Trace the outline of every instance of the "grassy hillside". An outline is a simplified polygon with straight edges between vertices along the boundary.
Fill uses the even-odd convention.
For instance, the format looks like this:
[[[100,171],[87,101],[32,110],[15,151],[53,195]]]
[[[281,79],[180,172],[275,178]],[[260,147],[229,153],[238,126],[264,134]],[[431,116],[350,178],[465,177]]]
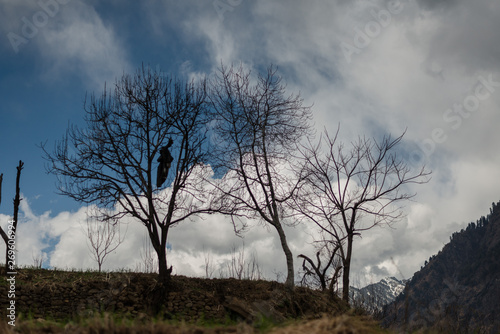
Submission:
[[[20,269],[15,277],[16,315],[15,328],[2,321],[0,332],[6,333],[201,333],[386,333],[369,317],[357,315],[338,299],[330,299],[320,292],[300,287],[290,291],[278,282],[225,279],[205,279],[174,276],[168,291],[158,290],[156,275],[130,272],[106,273],[33,269]],[[8,305],[7,295],[10,287],[4,278],[0,284],[0,300],[3,305]],[[2,306],[2,318],[6,319],[6,308]]]

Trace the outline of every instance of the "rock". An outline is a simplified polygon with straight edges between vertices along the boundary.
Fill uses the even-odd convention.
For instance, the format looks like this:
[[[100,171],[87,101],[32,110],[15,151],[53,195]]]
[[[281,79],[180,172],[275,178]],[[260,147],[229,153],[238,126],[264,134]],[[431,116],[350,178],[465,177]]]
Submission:
[[[262,301],[256,301],[252,304],[254,308],[258,313],[267,318],[272,320],[275,323],[280,323],[286,320],[286,318],[280,313],[279,313],[269,301],[264,301],[260,300]]]
[[[276,310],[272,304],[268,301],[263,300],[259,300],[249,303],[243,300],[233,297],[228,297],[224,303],[224,307],[231,312],[247,322],[250,323],[260,320],[264,317],[269,319],[275,323],[279,323],[285,321],[286,319],[281,313]]]
[[[255,319],[255,314],[254,316],[252,309],[249,307],[250,306],[237,298],[233,297],[229,296],[231,297],[227,297],[225,301],[223,306],[229,311],[236,315],[238,317],[248,322],[253,322]]]

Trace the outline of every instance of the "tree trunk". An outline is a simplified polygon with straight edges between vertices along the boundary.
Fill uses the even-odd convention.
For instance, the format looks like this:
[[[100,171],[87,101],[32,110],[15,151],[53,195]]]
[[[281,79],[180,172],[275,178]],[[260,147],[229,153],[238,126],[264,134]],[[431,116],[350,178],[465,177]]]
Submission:
[[[13,223],[13,227],[11,233],[13,233],[15,239],[16,235],[19,208],[21,199],[20,198],[20,178],[22,169],[23,169],[24,164],[20,159],[19,164],[16,168],[17,170],[15,190],[15,195],[13,203],[14,205]],[[6,252],[5,273],[11,271],[15,271],[14,266],[12,269],[8,267],[8,263],[9,259],[8,252],[9,248],[8,242],[10,238],[10,234],[8,237],[2,230],[2,237],[6,244]],[[15,251],[18,249],[16,247]]]
[[[285,285],[289,287],[289,288],[293,288],[294,286],[294,267],[293,256],[291,251],[287,243],[286,236],[284,231],[280,223],[276,222],[274,225],[279,235],[281,243],[281,245],[286,257],[287,269],[287,277],[285,283]]]
[[[159,278],[160,282],[164,283],[168,283],[170,279],[170,275],[171,271],[167,269],[166,251],[166,247],[160,247],[160,248],[157,252],[158,257],[159,273]]]
[[[350,270],[350,266],[352,254],[353,235],[349,233],[348,237],[347,246],[347,250],[346,255],[344,260],[343,258],[343,278],[342,299],[348,303],[349,303],[349,286],[350,282],[349,280]]]
[[[156,314],[161,310],[166,301],[166,297],[170,281],[172,268],[167,268],[166,249],[166,243],[162,243],[157,249],[155,248],[158,257],[159,275],[159,284],[157,284],[151,292],[150,306],[152,307],[152,311]]]
[[[163,226],[161,229],[161,234],[160,245],[156,251],[158,256],[159,274],[159,280],[164,284],[169,284],[172,269],[167,267],[166,248],[167,244],[168,226]]]
[[[339,264],[335,270],[329,285],[330,297],[332,297],[335,295],[334,290],[334,285],[337,281],[339,272],[342,268]]]

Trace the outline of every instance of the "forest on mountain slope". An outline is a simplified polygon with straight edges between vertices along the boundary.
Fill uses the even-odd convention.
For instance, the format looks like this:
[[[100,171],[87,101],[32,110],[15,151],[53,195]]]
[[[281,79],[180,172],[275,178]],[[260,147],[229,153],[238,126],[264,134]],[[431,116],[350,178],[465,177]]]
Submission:
[[[450,236],[450,240],[437,255],[432,256],[422,269],[415,274],[404,290],[396,299],[384,309],[383,321],[384,325],[393,329],[414,331],[424,328],[428,328],[442,332],[473,332],[498,333],[500,329],[500,305],[498,301],[500,293],[500,202],[492,204],[489,215],[482,217],[475,222],[471,222],[466,228]]]

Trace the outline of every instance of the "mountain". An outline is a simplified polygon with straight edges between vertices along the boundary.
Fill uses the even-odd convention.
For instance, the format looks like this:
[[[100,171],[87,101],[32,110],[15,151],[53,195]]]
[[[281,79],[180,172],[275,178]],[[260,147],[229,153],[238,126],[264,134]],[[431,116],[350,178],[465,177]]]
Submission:
[[[387,277],[376,283],[371,284],[359,289],[352,287],[350,289],[351,295],[351,299],[354,305],[363,307],[363,308],[371,313],[381,311],[384,306],[394,301],[397,296],[404,290],[405,285],[408,280],[399,280],[394,277]]]
[[[437,255],[432,256],[422,269],[416,273],[406,286],[402,294],[398,296],[394,302],[384,308],[383,317],[383,325],[399,332],[429,329],[439,332],[467,332],[500,333],[500,202],[493,204],[487,217],[482,217],[475,223],[470,223],[467,228],[453,234],[449,241]]]

